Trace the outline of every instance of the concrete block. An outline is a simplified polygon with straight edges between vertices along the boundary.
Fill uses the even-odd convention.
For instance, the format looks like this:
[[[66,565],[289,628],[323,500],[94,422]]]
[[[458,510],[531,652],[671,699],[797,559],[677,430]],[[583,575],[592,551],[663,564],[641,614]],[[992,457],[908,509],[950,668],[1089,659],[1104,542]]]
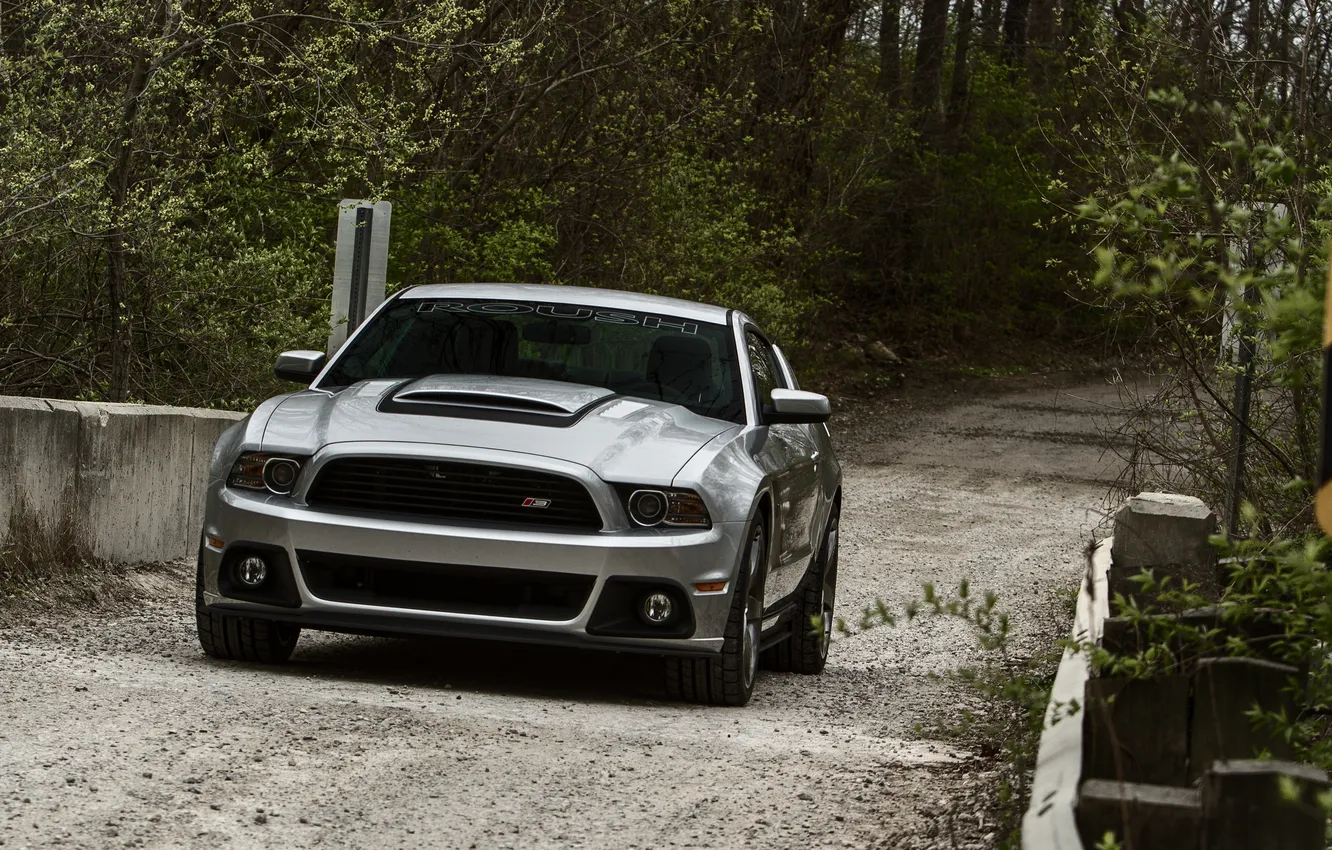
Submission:
[[[1108,677],[1087,680],[1085,692],[1082,778],[1111,780],[1158,785],[1185,785],[1188,769],[1189,678],[1185,676],[1164,676],[1151,679]]]
[[[75,523],[80,540],[93,556],[115,561],[156,561],[191,557],[196,553],[210,457],[217,439],[225,429],[245,417],[241,413],[143,405],[90,403],[0,396],[0,539],[7,530],[10,516],[19,500],[25,498],[46,524],[68,519]]]
[[[1158,577],[1169,576],[1200,584],[1200,594],[1209,599],[1218,598],[1221,585],[1217,571],[1217,558],[1208,540],[1216,527],[1216,517],[1204,503],[1193,497],[1160,493],[1142,493],[1130,499],[1116,514],[1110,576],[1110,592],[1141,596],[1138,586],[1129,579],[1150,568]]]
[[[1213,658],[1200,661],[1195,675],[1193,707],[1190,730],[1191,745],[1189,780],[1199,777],[1217,761],[1253,758],[1264,751],[1278,759],[1292,759],[1294,752],[1290,743],[1267,728],[1256,726],[1246,714],[1256,706],[1265,711],[1286,711],[1288,716],[1295,716],[1294,696],[1289,692],[1292,679],[1299,679],[1299,670],[1292,666],[1252,658]]]
[[[217,435],[243,414],[147,405],[53,401],[48,402],[56,411],[67,411],[78,417],[78,459],[77,504],[84,537],[92,554],[111,561],[146,562],[192,557],[196,551],[208,462]]]
[[[1114,834],[1119,846],[1138,850],[1198,850],[1201,838],[1201,795],[1197,789],[1099,780],[1086,780],[1080,786],[1076,817],[1083,848],[1095,848],[1108,832]]]
[[[176,413],[174,409],[123,404],[51,402],[53,406],[75,410],[80,417],[78,507],[92,555],[114,561],[143,562],[181,558],[190,494],[189,468],[193,442],[193,423],[187,414]]]
[[[1203,833],[1202,850],[1324,850],[1326,818],[1315,797],[1329,788],[1327,773],[1311,766],[1289,762],[1266,760],[1237,760],[1217,764],[1202,776],[1200,789],[1203,814]],[[1282,788],[1283,780],[1296,791],[1294,800],[1287,799]]]
[[[67,517],[73,519],[77,477],[78,439],[78,416],[70,411],[55,411],[45,400],[19,397],[0,396],[0,541],[7,535],[10,518],[20,501],[25,501],[45,526],[52,527]]]

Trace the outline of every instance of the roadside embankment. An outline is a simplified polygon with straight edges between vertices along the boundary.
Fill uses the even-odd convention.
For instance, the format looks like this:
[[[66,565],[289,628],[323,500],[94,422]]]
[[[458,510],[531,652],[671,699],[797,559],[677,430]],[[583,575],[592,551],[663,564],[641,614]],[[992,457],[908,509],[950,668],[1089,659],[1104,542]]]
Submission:
[[[172,560],[191,556],[196,549],[210,454],[219,434],[244,416],[234,412],[172,407],[68,401],[0,396],[0,540],[6,540],[17,517],[31,517],[49,534],[62,534],[89,556],[100,560],[141,563]]]

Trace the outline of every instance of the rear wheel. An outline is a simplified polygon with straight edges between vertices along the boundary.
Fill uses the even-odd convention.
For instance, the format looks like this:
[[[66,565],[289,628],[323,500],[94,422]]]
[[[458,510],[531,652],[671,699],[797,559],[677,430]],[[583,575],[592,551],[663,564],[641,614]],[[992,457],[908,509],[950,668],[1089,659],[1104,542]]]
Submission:
[[[818,554],[796,592],[796,612],[791,635],[768,650],[764,657],[765,666],[771,669],[809,674],[820,674],[825,667],[833,628],[836,591],[839,526],[839,512],[835,507],[826,529],[823,542]]]
[[[767,529],[759,518],[752,527],[734,594],[720,654],[714,658],[687,658],[667,657],[666,662],[666,689],[669,698],[716,705],[743,706],[751,699],[757,671],[763,608],[763,584],[767,561]]]

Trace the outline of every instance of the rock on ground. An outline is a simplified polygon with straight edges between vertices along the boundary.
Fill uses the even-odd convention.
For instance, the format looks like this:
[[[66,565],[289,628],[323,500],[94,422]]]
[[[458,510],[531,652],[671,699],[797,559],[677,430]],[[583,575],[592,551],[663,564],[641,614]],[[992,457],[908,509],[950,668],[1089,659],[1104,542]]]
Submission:
[[[980,658],[964,627],[936,620],[837,640],[823,677],[765,674],[749,707],[729,710],[674,704],[662,698],[660,662],[638,657],[459,641],[399,640],[306,634],[291,665],[277,669],[210,661],[194,641],[190,568],[180,566],[132,606],[59,618],[0,612],[0,842],[3,847],[607,847],[987,847],[996,841],[991,815],[997,766],[979,743],[930,731],[976,700],[954,680],[931,677]],[[928,580],[945,589],[970,576],[977,588],[995,590],[1014,617],[1018,646],[1031,652],[1066,625],[1065,600],[1083,572],[1082,548],[1102,520],[1105,495],[1120,466],[1097,432],[1097,420],[1113,414],[1114,387],[1048,377],[910,393],[851,411],[837,428],[847,469],[838,613],[849,617],[879,596],[900,604]]]

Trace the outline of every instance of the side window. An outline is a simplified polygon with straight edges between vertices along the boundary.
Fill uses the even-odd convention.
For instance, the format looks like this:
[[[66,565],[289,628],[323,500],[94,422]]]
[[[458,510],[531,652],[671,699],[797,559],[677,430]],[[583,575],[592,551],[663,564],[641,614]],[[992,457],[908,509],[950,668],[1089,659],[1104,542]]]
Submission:
[[[746,337],[748,353],[755,384],[755,391],[761,407],[772,404],[771,390],[784,386],[782,375],[776,364],[775,357],[769,344],[754,332],[748,330]]]

